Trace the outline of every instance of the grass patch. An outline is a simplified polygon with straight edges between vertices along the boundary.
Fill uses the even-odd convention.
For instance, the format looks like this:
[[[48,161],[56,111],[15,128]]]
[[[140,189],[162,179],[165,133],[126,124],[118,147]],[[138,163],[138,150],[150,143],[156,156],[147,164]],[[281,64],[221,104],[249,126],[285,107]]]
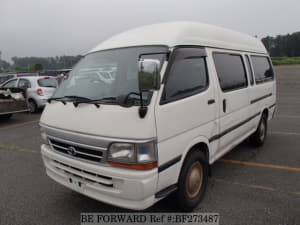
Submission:
[[[272,57],[272,61],[274,65],[289,65],[300,64],[300,57]]]

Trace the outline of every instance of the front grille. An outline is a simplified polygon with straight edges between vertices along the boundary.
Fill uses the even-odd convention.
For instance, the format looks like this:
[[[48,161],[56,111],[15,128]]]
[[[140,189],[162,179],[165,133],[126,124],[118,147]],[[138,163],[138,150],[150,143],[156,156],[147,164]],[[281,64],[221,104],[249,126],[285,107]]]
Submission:
[[[102,162],[103,156],[103,152],[100,150],[96,150],[88,148],[73,144],[70,144],[56,140],[52,139],[49,139],[52,149],[61,153],[63,153],[71,156],[74,157],[86,160],[97,162]]]
[[[56,169],[61,171],[67,174],[90,183],[95,184],[101,185],[107,187],[113,188],[113,182],[111,177],[106,176],[98,174],[88,171],[77,168],[58,161],[53,159],[52,164]]]

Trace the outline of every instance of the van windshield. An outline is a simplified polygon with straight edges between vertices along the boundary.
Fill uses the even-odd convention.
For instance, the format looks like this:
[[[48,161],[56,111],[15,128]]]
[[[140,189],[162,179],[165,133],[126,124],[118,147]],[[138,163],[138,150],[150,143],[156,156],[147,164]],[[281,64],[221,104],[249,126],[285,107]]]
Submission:
[[[66,96],[77,96],[93,100],[104,99],[111,100],[109,101],[105,101],[105,103],[117,103],[116,98],[121,95],[125,95],[131,92],[139,92],[138,85],[138,61],[140,54],[144,58],[159,59],[162,65],[165,56],[162,52],[166,52],[168,51],[167,47],[159,46],[150,46],[146,47],[135,47],[116,49],[101,51],[89,54],[82,59],[72,70],[66,79],[62,83],[54,94],[53,98],[60,98]],[[152,95],[149,91],[148,93],[143,93],[143,99],[145,102],[149,102]],[[138,97],[131,95],[132,98],[136,98],[139,101]]]

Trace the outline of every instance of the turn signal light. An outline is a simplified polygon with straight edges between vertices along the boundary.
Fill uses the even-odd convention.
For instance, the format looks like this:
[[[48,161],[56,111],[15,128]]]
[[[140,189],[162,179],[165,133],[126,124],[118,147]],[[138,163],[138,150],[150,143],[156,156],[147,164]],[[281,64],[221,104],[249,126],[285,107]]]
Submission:
[[[109,164],[113,165],[111,166],[126,168],[140,170],[149,170],[157,167],[157,162],[153,162],[146,164],[128,164],[124,163],[116,162],[109,161]]]

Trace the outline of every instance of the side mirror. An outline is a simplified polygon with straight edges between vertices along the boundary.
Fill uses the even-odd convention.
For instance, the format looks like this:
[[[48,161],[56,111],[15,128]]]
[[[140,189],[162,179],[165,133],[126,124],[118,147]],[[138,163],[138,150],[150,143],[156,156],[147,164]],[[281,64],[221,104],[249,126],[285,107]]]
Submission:
[[[161,79],[159,69],[160,68],[160,64],[159,60],[153,59],[141,59],[140,61],[139,59],[138,69],[139,73],[138,74],[139,85],[139,89],[142,93],[142,91],[159,90],[160,86]]]

